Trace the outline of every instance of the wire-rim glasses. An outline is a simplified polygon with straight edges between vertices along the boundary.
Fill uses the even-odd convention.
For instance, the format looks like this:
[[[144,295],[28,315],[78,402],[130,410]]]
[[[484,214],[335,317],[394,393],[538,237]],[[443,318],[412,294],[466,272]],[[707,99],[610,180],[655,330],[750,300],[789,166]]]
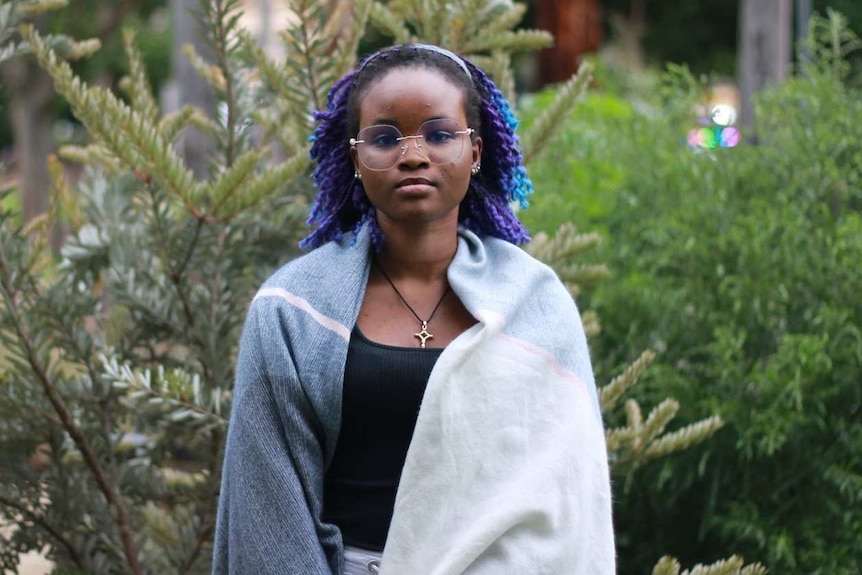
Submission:
[[[464,136],[473,134],[473,128],[462,128],[456,120],[443,118],[426,121],[420,126],[418,134],[405,136],[394,126],[382,124],[369,126],[360,130],[356,137],[349,140],[350,146],[356,149],[360,162],[368,169],[374,171],[384,171],[394,167],[407,153],[412,139],[414,148],[422,158],[435,165],[452,163],[460,157],[464,148]]]

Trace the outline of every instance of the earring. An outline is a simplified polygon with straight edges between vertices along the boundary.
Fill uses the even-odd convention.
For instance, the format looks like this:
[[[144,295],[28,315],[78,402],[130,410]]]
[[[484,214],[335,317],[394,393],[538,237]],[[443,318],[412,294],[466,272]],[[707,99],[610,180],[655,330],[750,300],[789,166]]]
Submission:
[[[360,172],[357,170],[355,170],[354,177],[355,180],[361,181],[362,177]]]
[[[481,167],[481,165],[482,164],[478,163],[472,167],[471,170],[471,175],[474,176],[478,175],[478,172],[479,174]]]

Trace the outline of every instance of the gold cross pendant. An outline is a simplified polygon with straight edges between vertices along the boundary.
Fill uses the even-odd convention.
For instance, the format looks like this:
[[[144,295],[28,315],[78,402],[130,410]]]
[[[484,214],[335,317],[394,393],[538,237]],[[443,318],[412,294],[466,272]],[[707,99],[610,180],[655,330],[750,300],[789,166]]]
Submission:
[[[413,335],[420,340],[420,348],[426,348],[426,341],[435,337],[427,331],[427,321],[421,321],[421,331]]]

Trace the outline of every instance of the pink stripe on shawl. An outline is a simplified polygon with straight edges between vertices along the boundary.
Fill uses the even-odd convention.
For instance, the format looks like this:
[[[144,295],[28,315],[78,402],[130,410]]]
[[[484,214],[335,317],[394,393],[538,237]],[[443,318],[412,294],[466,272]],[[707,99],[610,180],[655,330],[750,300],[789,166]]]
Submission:
[[[348,342],[350,338],[350,331],[347,327],[335,320],[320,313],[305,299],[289,292],[281,288],[264,288],[259,290],[255,296],[253,301],[263,297],[278,297],[283,299],[293,306],[306,312],[318,323],[323,327],[330,330]]]

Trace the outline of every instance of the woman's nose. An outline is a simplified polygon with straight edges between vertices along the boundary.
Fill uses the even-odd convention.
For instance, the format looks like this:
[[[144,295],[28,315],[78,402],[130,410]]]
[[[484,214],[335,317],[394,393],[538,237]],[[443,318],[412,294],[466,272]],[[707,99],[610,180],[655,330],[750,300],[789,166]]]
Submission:
[[[406,163],[410,164],[417,163],[427,163],[428,159],[423,146],[423,140],[422,136],[411,136],[402,141],[401,152],[399,159],[399,163]]]

